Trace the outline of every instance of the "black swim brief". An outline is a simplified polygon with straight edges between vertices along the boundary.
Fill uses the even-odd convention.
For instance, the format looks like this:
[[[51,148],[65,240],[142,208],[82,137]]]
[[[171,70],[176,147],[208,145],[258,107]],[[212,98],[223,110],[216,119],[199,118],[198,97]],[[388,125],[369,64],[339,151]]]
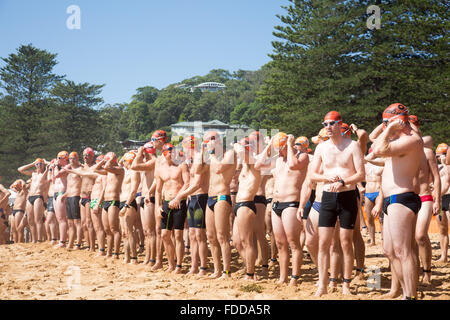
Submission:
[[[266,206],[267,204],[267,200],[265,196],[263,195],[256,195],[254,198],[254,202],[255,204],[258,203],[262,204]]]
[[[90,203],[91,200],[90,197],[85,197],[87,198],[82,198],[81,201],[81,206],[83,206],[83,208],[86,204]]]
[[[266,205],[268,205],[272,203],[273,198],[267,198],[266,201]]]
[[[208,194],[200,194],[196,195],[190,196],[190,200],[188,204],[188,210],[187,214],[188,222],[188,226],[191,228],[206,228],[206,224],[205,219],[206,209],[208,198]]]
[[[350,190],[350,191],[340,192],[331,192],[323,191],[321,206],[319,214],[319,227],[335,227],[337,219],[339,216],[340,227],[344,229],[354,229],[358,211],[356,190]]]
[[[58,196],[62,195],[65,193],[61,191],[59,192],[55,192],[54,195],[54,201],[57,201]]]
[[[134,208],[137,212],[137,203],[135,199],[130,203],[130,205],[129,206]],[[121,209],[125,207],[126,201],[122,201],[121,203],[120,201],[119,208],[120,209]]]
[[[66,204],[66,211],[67,219],[81,219],[80,212],[80,196],[75,196],[73,197],[68,197],[67,196],[65,206]]]
[[[240,207],[247,207],[252,210],[255,215],[256,215],[257,211],[255,203],[255,201],[245,201],[243,202],[236,202],[234,208],[234,213],[236,217],[237,213],[237,212]]]
[[[184,230],[184,226],[187,214],[187,209],[186,200],[181,200],[179,209],[169,209],[169,201],[164,200],[163,205],[163,209],[161,223],[161,229],[165,229],[170,230],[174,229],[179,230]]]
[[[216,196],[208,197],[208,207],[212,210],[210,211],[214,211],[215,204],[219,201],[221,201],[223,200],[228,202],[231,207],[232,205],[231,196],[229,195],[220,195]]]
[[[281,217],[283,211],[287,208],[298,208],[299,206],[299,202],[279,202],[277,201],[272,203],[272,209],[275,213],[277,215],[280,217]]]
[[[116,206],[118,209],[120,205],[120,200],[110,200],[108,201],[104,201],[103,204],[103,208],[105,211],[109,211],[107,210],[112,206]]]
[[[392,204],[397,203],[401,204],[409,208],[413,213],[417,215],[421,207],[422,202],[421,201],[420,196],[413,192],[407,192],[405,193],[399,194],[388,196],[390,197],[385,197],[383,201],[383,210],[384,214],[388,214],[387,210],[388,206]]]
[[[14,209],[13,209],[11,214],[13,215],[11,216],[15,216],[16,213],[19,212],[25,213],[25,211],[21,209],[16,209],[18,210]]]
[[[33,204],[34,206],[34,202],[38,199],[40,198],[44,203],[44,197],[41,195],[36,195],[34,196],[30,196],[29,195],[28,200],[32,206]]]

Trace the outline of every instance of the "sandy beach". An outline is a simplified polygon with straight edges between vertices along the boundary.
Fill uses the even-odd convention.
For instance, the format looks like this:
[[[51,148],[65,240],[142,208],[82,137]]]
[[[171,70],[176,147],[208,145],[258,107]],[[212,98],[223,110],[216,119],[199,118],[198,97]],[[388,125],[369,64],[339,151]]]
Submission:
[[[140,265],[124,265],[122,259],[116,260],[95,257],[95,254],[82,250],[69,252],[65,249],[54,249],[48,242],[36,244],[26,243],[0,246],[0,300],[132,300],[136,299],[183,300],[300,300],[318,299],[313,296],[316,289],[315,284],[318,279],[317,271],[311,260],[305,254],[299,286],[294,288],[287,285],[277,285],[278,273],[278,265],[271,266],[268,279],[262,279],[256,282],[245,281],[237,271],[242,268],[242,262],[233,248],[232,255],[232,279],[223,281],[187,275],[190,257],[186,256],[184,261],[183,274],[177,275],[162,271],[152,272],[148,266],[142,264],[143,256],[139,255]],[[388,269],[388,260],[383,256],[380,244],[380,234],[377,233],[378,244],[374,247],[366,246],[366,276],[368,281],[354,281],[352,285],[353,296],[344,296],[340,293],[341,283],[338,290],[319,299],[325,300],[379,300],[382,294],[387,293],[390,285],[390,273]],[[450,263],[443,264],[435,261],[439,258],[439,239],[437,234],[431,234],[433,253],[433,273],[431,285],[418,285],[419,299],[432,300],[450,300]],[[212,272],[212,261],[210,257],[208,272]],[[366,242],[368,238],[363,231],[363,236]]]

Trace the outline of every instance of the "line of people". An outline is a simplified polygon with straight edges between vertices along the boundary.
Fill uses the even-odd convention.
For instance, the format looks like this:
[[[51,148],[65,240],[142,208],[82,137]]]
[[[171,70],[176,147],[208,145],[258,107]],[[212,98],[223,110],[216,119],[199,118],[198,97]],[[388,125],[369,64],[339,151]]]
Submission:
[[[128,152],[119,160],[113,152],[95,157],[93,148],[84,149],[82,165],[77,153],[62,151],[50,162],[40,159],[19,168],[18,172],[32,177],[27,183],[19,178],[11,187],[17,193],[12,212],[11,229],[14,242],[23,242],[24,227],[28,224],[33,242],[48,240],[57,248],[80,249],[84,241],[88,250],[103,256],[118,259],[123,244],[124,263],[137,264],[138,253],[145,253],[144,263],[154,270],[162,269],[164,252],[169,272],[181,273],[187,251],[190,256],[189,274],[204,276],[223,279],[231,277],[231,248],[235,247],[243,262],[242,276],[249,281],[268,277],[270,266],[279,262],[279,283],[297,284],[300,278],[304,246],[319,272],[316,296],[321,296],[336,288],[342,278],[342,294],[351,294],[353,275],[360,280],[364,279],[365,246],[360,226],[364,221],[363,202],[371,245],[375,245],[375,218],[382,223],[383,251],[389,260],[392,273],[392,285],[387,297],[397,297],[402,289],[404,299],[416,299],[421,264],[424,284],[431,282],[431,247],[428,230],[432,215],[438,215],[441,234],[441,261],[447,262],[450,170],[447,145],[441,144],[433,153],[431,136],[422,137],[417,117],[410,115],[404,105],[396,102],[383,112],[383,122],[369,134],[355,125],[346,125],[338,112],[331,111],[325,115],[322,130],[310,140],[317,145],[313,156],[306,137],[296,137],[280,132],[268,139],[256,130],[236,143],[225,145],[222,137],[215,131],[208,131],[200,142],[193,135],[183,138],[181,152],[168,142],[166,132],[157,129],[148,143],[136,150]],[[213,262],[213,270],[208,267],[209,248]],[[367,153],[368,140],[373,143]],[[436,155],[442,163],[438,167]]]

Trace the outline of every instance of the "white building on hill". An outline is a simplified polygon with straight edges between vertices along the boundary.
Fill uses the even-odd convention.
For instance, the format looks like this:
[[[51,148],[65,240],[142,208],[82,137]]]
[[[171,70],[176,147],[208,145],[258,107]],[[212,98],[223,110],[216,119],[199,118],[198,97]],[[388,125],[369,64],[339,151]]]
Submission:
[[[214,120],[207,122],[198,121],[192,122],[181,122],[171,125],[172,137],[177,136],[182,136],[193,135],[198,138],[201,138],[208,131],[212,130],[217,131],[220,135],[224,136],[228,134],[234,134],[240,130],[244,132],[248,131],[250,128],[244,125],[230,125],[222,122],[218,120]]]

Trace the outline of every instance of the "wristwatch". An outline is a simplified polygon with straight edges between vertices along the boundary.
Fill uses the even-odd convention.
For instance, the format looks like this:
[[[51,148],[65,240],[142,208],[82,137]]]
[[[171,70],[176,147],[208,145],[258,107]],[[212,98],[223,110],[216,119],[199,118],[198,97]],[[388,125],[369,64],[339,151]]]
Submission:
[[[341,179],[337,181],[339,182],[343,185],[341,186],[345,186],[345,183],[343,179]]]
[[[129,206],[126,202],[124,206],[124,207],[129,208],[130,208],[130,204]]]

